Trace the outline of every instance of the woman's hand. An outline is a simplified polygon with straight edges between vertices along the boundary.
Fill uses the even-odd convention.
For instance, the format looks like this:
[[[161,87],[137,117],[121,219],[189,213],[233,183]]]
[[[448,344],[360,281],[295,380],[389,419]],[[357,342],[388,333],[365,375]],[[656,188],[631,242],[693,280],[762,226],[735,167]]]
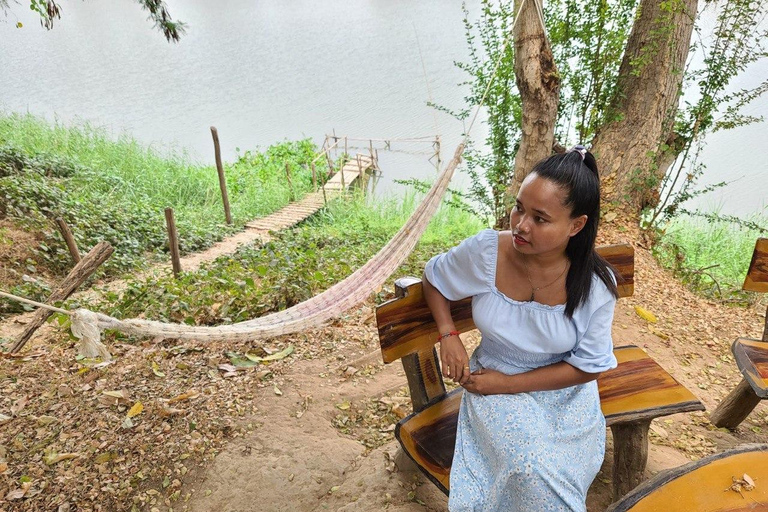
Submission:
[[[470,374],[468,379],[460,384],[468,391],[477,394],[485,395],[494,394],[505,394],[510,393],[510,376],[494,370],[486,369],[481,369]]]
[[[440,357],[443,375],[452,379],[463,386],[470,376],[469,358],[466,350],[459,336],[455,335],[440,340]]]

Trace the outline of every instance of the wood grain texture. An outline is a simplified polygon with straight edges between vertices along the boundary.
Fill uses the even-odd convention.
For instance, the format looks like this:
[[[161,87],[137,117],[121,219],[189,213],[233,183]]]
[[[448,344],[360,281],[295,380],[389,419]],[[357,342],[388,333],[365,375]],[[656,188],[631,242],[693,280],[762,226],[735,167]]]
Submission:
[[[432,348],[404,356],[402,361],[408,382],[410,396],[414,412],[419,412],[435,401],[442,398],[446,392],[445,386],[440,372],[436,349]]]
[[[376,310],[376,316],[383,359],[385,363],[390,363],[408,354],[421,351],[435,345],[435,340],[439,334],[429,309],[424,299],[420,280],[411,279],[406,286],[399,287],[398,295],[403,295],[379,305]],[[603,246],[597,250],[619,273],[619,292],[622,297],[632,295],[634,283],[634,249],[629,244]],[[451,303],[451,310],[458,332],[466,332],[475,328],[471,314],[471,298]]]
[[[613,435],[613,453],[614,457],[613,472],[613,500],[615,501],[641,483],[644,478],[644,471],[647,463],[648,453],[648,433],[650,425],[650,419],[631,423],[615,424],[610,427]]]
[[[761,398],[768,398],[768,343],[758,340],[746,338],[739,338],[732,344],[732,350],[738,367],[742,374],[749,383],[757,395]]]
[[[687,389],[677,381],[640,348],[631,345],[617,348],[613,351],[619,364],[617,368],[601,374],[598,381],[602,409],[608,425],[638,421],[681,412],[704,410],[703,404]]]
[[[768,292],[768,238],[761,238],[757,240],[750,265],[743,287],[743,290],[759,292]]]
[[[710,415],[710,419],[713,424],[720,428],[724,428],[735,429],[748,416],[761,400],[755,393],[750,384],[743,378],[739,383],[720,403],[717,407]]]
[[[608,508],[607,512],[713,512],[768,511],[768,466],[768,444],[748,445],[713,455],[697,461],[658,474],[635,489],[621,500]],[[741,478],[745,472],[757,483],[752,491],[742,491],[743,495],[727,489],[731,486],[733,477]]]

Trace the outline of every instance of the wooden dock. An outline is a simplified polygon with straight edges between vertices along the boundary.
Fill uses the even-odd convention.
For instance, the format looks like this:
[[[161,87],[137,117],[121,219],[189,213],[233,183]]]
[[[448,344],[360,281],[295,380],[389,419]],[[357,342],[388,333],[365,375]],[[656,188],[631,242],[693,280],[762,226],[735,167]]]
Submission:
[[[376,163],[370,155],[357,154],[332,176],[318,192],[308,194],[301,200],[290,204],[279,210],[265,217],[260,218],[247,223],[246,228],[262,231],[276,231],[290,227],[300,222],[315,213],[324,206],[326,199],[330,199],[349,189],[358,182],[365,173],[376,168]]]

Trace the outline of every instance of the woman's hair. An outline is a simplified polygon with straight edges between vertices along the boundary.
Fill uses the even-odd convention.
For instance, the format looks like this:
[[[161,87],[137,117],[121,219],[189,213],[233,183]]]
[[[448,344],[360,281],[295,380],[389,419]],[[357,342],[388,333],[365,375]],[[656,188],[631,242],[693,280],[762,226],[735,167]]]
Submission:
[[[616,275],[609,264],[594,250],[598,227],[600,208],[600,183],[596,161],[593,155],[581,146],[577,146],[574,150],[552,156],[538,163],[531,172],[542,178],[550,180],[567,192],[564,206],[571,208],[571,219],[586,214],[587,220],[583,228],[575,235],[571,237],[566,248],[566,254],[571,263],[566,280],[567,299],[565,313],[571,318],[576,308],[585,302],[591,290],[593,274],[597,274],[614,296],[618,297],[618,291],[612,275]]]

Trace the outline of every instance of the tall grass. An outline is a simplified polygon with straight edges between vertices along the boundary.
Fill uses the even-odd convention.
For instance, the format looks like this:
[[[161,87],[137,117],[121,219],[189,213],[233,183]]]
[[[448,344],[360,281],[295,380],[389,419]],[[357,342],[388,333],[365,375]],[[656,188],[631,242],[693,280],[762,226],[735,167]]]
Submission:
[[[0,144],[18,148],[28,155],[48,155],[66,159],[88,170],[73,177],[73,186],[81,187],[83,192],[97,194],[106,201],[143,204],[160,212],[167,207],[174,207],[177,216],[193,224],[203,223],[208,226],[224,217],[216,170],[213,165],[202,165],[192,161],[187,153],[170,149],[161,151],[143,145],[125,132],[114,138],[103,128],[87,123],[66,126],[57,122],[53,124],[31,114],[0,114]],[[274,211],[289,202],[290,190],[285,175],[285,162],[291,165],[296,195],[306,193],[311,187],[311,177],[303,167],[314,155],[315,148],[309,140],[269,147],[264,154],[248,151],[234,163],[226,165],[233,219],[239,226],[255,217]]]
[[[86,123],[70,126],[48,122],[32,115],[0,114],[0,189],[7,203],[0,211],[21,221],[36,221],[35,226],[45,232],[41,255],[52,270],[63,271],[68,265],[68,257],[60,236],[51,223],[52,217],[61,216],[72,226],[81,249],[88,249],[101,239],[109,241],[117,250],[105,266],[106,270],[126,269],[141,263],[146,254],[165,250],[164,208],[174,208],[182,252],[200,250],[247,221],[272,212],[288,203],[291,196],[300,197],[311,188],[311,175],[306,166],[314,156],[316,149],[311,141],[286,142],[272,146],[262,152],[248,151],[226,167],[230,202],[234,221],[234,227],[224,226],[224,215],[216,170],[213,166],[194,163],[185,153],[168,150],[163,152],[144,146],[126,134],[113,138],[103,129]],[[285,177],[285,164],[291,165],[293,192]]]
[[[664,230],[659,243],[655,246],[655,254],[664,265],[677,271],[684,281],[701,293],[718,298],[728,298],[739,293],[749,266],[757,238],[768,236],[765,232],[740,226],[736,223],[724,221],[714,221],[686,216],[680,216],[671,221]],[[759,226],[768,225],[768,217],[757,214],[746,219]]]

